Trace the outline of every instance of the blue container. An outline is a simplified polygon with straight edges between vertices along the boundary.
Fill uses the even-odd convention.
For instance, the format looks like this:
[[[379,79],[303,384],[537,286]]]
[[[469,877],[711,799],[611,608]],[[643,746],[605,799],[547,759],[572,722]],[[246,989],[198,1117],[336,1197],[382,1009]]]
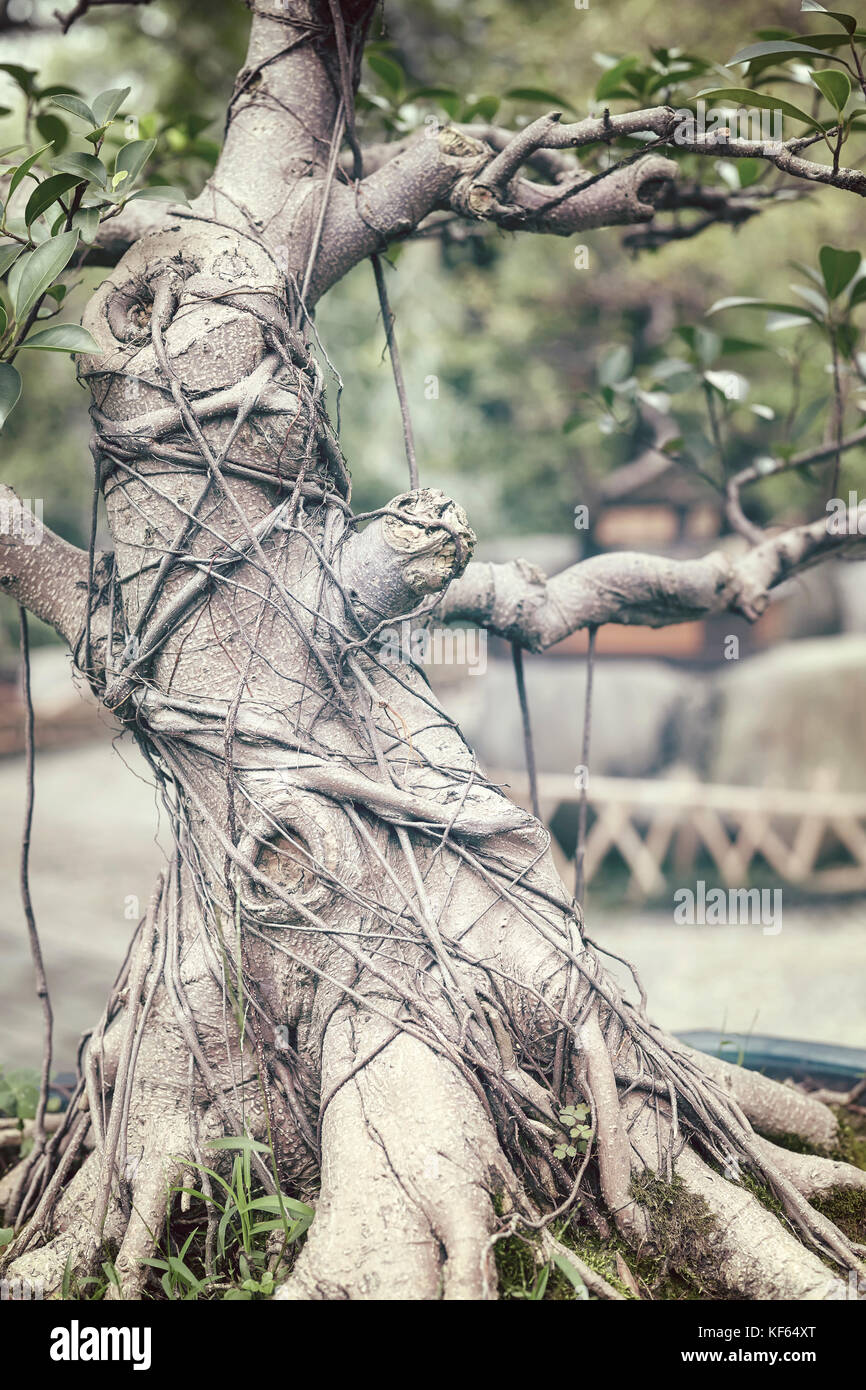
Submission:
[[[706,1030],[697,1030],[676,1034],[682,1041],[692,1048],[782,1080],[789,1078],[799,1082],[808,1080],[822,1087],[839,1091],[849,1091],[866,1073],[866,1050],[842,1046],[757,1035],[732,1034]]]

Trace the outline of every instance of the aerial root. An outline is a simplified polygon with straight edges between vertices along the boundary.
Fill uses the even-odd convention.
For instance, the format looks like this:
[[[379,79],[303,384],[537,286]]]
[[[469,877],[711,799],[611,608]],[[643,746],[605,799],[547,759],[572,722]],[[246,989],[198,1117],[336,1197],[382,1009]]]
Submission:
[[[109,1284],[105,1297],[111,1299],[137,1299],[141,1297],[149,1272],[149,1266],[143,1262],[156,1254],[165,1225],[173,1186],[181,1185],[190,1160],[191,1144],[189,1125],[185,1117],[177,1115],[168,1117],[148,1131],[147,1146],[137,1162],[131,1186],[131,1209],[115,1263],[118,1282]]]
[[[578,1082],[596,1113],[596,1151],[602,1195],[620,1233],[632,1243],[638,1244],[646,1240],[648,1233],[646,1216],[631,1194],[631,1163],[629,1139],[618,1094],[612,1063],[598,1020],[597,1012],[594,1007],[578,1031],[579,1063]]]
[[[663,1040],[675,1052],[685,1053],[735,1101],[756,1130],[766,1135],[792,1134],[814,1147],[828,1151],[833,1149],[839,1142],[839,1127],[837,1118],[829,1106],[793,1086],[776,1081],[759,1073],[694,1050],[675,1038],[666,1035]]]
[[[122,1180],[112,1174],[106,1203],[104,1187],[106,1178],[103,1154],[94,1148],[51,1207],[33,1214],[9,1250],[10,1262],[4,1270],[5,1277],[41,1280],[45,1295],[60,1290],[68,1267],[77,1279],[90,1275],[117,1250],[114,1266],[119,1283],[109,1283],[106,1298],[140,1299],[150,1270],[143,1260],[155,1255],[162,1236],[172,1188],[189,1165],[192,1148],[187,1117],[167,1111],[141,1119],[138,1130],[143,1139],[138,1151],[128,1150]],[[98,1228],[94,1223],[94,1214],[105,1206],[105,1218]]]
[[[101,1242],[94,1239],[92,1215],[97,1193],[99,1176],[99,1156],[92,1151],[69,1182],[52,1208],[45,1204],[43,1213],[38,1209],[22,1230],[6,1254],[12,1259],[4,1269],[4,1277],[41,1280],[45,1295],[61,1289],[67,1267],[80,1279],[90,1275],[96,1267],[102,1248],[120,1240],[125,1223],[119,1204],[113,1201],[109,1204]]]

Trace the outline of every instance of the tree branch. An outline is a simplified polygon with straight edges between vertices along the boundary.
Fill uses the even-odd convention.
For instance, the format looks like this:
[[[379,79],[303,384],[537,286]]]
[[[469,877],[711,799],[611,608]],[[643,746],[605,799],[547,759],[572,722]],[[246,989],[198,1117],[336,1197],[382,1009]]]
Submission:
[[[549,579],[536,567],[522,560],[500,564],[471,562],[463,576],[453,582],[435,611],[437,619],[470,621],[534,651],[542,651],[577,630],[607,623],[661,627],[729,610],[755,621],[767,607],[771,590],[791,576],[823,560],[860,548],[866,553],[866,504],[848,513],[847,534],[830,532],[826,518],[772,536],[739,557],[716,551],[698,560],[679,561],[648,554],[621,552],[592,557]]]
[[[775,460],[770,467],[764,462],[750,465],[729,478],[726,488],[726,513],[728,521],[732,528],[754,543],[763,539],[763,532],[744,513],[740,496],[743,487],[787,471],[827,461],[851,449],[866,446],[866,426],[847,437],[805,450],[786,459]]]
[[[69,543],[41,524],[8,486],[0,486],[0,589],[42,620],[48,623],[73,647],[85,626],[88,588],[88,556],[86,551]]]

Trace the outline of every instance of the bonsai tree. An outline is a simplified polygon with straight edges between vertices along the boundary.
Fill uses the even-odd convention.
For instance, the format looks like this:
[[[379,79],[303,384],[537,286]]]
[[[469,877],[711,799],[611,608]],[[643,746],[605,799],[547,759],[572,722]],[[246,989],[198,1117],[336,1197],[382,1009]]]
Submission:
[[[596,1297],[624,1296],[583,1258],[568,1229],[664,1250],[672,1210],[706,1288],[752,1298],[845,1298],[862,1253],[814,1202],[833,1188],[864,1188],[864,1173],[840,1159],[837,1115],[810,1095],[692,1051],[654,1025],[639,981],[625,994],[606,969],[576,900],[555,874],[546,829],[490,782],[417,666],[386,656],[382,637],[399,622],[470,621],[532,652],[603,623],[665,625],[725,611],[757,618],[782,580],[863,545],[856,507],[830,529],[821,499],[814,521],[780,530],[749,518],[743,492],[769,465],[725,478],[728,517],[745,544],[684,562],[636,552],[595,556],[549,579],[525,563],[473,564],[473,529],[458,500],[420,484],[406,415],[410,489],[368,513],[352,511],[350,469],[325,402],[326,363],[316,336],[315,306],[353,265],[373,260],[401,402],[406,401],[380,257],[393,243],[460,223],[566,238],[587,228],[630,226],[652,246],[717,221],[738,222],[800,186],[831,185],[863,197],[866,175],[840,158],[862,124],[864,35],[846,14],[819,16],[815,35],[766,39],[739,55],[752,86],[707,89],[702,100],[784,112],[804,133],[785,139],[700,124],[694,98],[718,70],[668,55],[606,72],[598,114],[571,123],[556,109],[514,130],[478,109],[369,142],[363,130],[378,114],[356,96],[374,6],[369,0],[253,0],[248,55],[234,85],[217,165],[198,195],[139,182],[154,142],[132,138],[110,161],[106,141],[129,93],[50,94],[55,108],[76,120],[87,150],[6,153],[9,201],[0,253],[7,286],[0,386],[5,415],[17,400],[21,349],[73,351],[90,394],[96,487],[104,497],[114,550],[81,550],[47,530],[31,545],[24,505],[4,489],[9,524],[0,540],[0,583],[11,599],[57,629],[93,690],[133,734],[152,769],[172,831],[171,851],[104,1011],[81,1049],[79,1080],[61,1125],[46,1133],[47,1056],[32,1151],[5,1179],[8,1272],[65,1292],[112,1257],[110,1296],[140,1297],[174,1209],[202,1209],[211,1271],[231,1173],[243,1172],[277,1233],[271,1270],[277,1298],[495,1298],[495,1244],[516,1233]],[[838,379],[856,367],[850,317],[864,296],[859,254],[825,248],[819,307],[804,308],[832,337]],[[38,322],[83,263],[108,267],[79,325]],[[833,461],[860,442],[839,413],[832,440],[804,457],[785,450],[769,471]],[[810,112],[762,89],[804,58],[813,75]],[[700,177],[701,160],[721,157],[743,177]],[[771,1141],[796,1135],[798,1152]]]

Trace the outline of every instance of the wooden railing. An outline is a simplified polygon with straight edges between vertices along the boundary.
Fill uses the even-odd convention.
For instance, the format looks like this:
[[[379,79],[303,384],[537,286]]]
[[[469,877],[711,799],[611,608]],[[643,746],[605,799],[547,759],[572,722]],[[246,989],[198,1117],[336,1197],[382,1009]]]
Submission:
[[[815,893],[866,892],[866,795],[833,790],[831,773],[821,775],[811,790],[790,790],[703,783],[681,772],[676,776],[647,780],[589,775],[586,796],[593,813],[585,847],[585,882],[589,884],[612,852],[617,851],[629,869],[629,895],[640,899],[664,894],[671,871],[680,879],[691,871],[702,851],[708,854],[718,873],[720,886],[748,886],[753,863],[759,855],[779,879]],[[540,773],[538,790],[541,816],[548,827],[558,807],[579,802],[581,794],[572,776]],[[529,806],[528,780],[524,772],[489,773],[520,806]],[[554,839],[554,853],[566,882],[572,877],[567,865],[573,854],[565,854]]]

